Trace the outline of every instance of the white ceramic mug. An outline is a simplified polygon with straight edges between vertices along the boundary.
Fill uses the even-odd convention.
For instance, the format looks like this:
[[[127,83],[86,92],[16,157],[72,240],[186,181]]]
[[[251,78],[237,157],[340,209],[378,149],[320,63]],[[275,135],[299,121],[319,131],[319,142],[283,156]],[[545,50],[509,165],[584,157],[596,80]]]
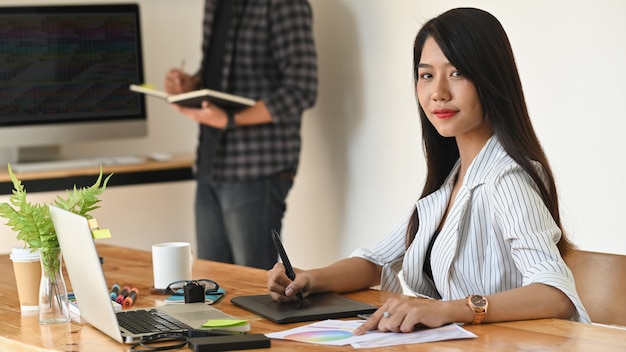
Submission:
[[[190,242],[165,242],[152,245],[152,256],[154,280],[154,289],[165,289],[172,282],[180,280],[191,280],[192,276],[192,269],[193,259]]]

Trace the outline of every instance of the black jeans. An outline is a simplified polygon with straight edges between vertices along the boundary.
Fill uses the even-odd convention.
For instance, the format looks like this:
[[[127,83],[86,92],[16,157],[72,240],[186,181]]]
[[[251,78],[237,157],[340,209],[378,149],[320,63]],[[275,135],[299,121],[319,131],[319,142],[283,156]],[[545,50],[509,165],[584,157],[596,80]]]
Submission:
[[[293,177],[288,177],[292,174],[281,173],[264,179],[246,182],[215,182],[198,177],[195,206],[197,248],[198,258],[230,263],[266,269],[270,269],[277,261],[278,256],[269,232],[274,229],[280,233],[282,225],[282,219],[286,209],[286,197],[293,184]]]

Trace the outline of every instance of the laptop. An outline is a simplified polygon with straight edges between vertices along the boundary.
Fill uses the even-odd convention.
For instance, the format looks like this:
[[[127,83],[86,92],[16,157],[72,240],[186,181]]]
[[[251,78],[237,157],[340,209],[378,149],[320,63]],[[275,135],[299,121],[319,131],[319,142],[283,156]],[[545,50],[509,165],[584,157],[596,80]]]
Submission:
[[[303,302],[295,302],[281,303],[274,300],[268,295],[239,296],[231,299],[231,303],[242,308],[257,314],[269,320],[279,324],[320,320],[354,317],[361,314],[369,314],[375,312],[377,307],[350,299],[339,294],[330,292],[312,295],[305,298]]]
[[[194,303],[134,309],[126,309],[122,311],[116,312],[113,307],[99,258],[87,219],[81,216],[54,206],[50,205],[49,209],[59,242],[73,291],[80,306],[80,317],[91,325],[120,343],[135,343],[140,341],[142,337],[151,335],[156,332],[136,333],[128,329],[134,330],[135,326],[124,327],[118,320],[117,314],[136,314],[141,315],[141,319],[155,319],[165,321],[168,330],[163,332],[184,332],[190,329],[197,329],[209,319],[230,319],[234,318],[204,303]]]

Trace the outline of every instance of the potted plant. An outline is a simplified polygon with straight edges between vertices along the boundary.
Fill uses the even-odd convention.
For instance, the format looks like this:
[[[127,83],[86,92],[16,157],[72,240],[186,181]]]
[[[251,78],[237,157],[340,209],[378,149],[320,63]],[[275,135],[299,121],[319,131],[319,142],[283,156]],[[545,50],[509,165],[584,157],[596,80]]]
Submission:
[[[40,291],[40,322],[44,323],[69,321],[69,307],[67,303],[67,293],[61,269],[61,252],[55,230],[49,212],[48,205],[32,203],[27,200],[25,188],[13,172],[9,163],[8,170],[14,188],[8,202],[0,203],[0,216],[8,219],[7,225],[17,234],[17,239],[23,241],[26,247],[33,251],[39,250],[41,258],[42,276]],[[98,208],[99,196],[103,193],[112,174],[102,180],[102,167],[95,183],[90,187],[78,188],[74,186],[73,190],[66,190],[66,199],[58,195],[52,203],[58,207],[86,217],[91,218],[89,213]]]

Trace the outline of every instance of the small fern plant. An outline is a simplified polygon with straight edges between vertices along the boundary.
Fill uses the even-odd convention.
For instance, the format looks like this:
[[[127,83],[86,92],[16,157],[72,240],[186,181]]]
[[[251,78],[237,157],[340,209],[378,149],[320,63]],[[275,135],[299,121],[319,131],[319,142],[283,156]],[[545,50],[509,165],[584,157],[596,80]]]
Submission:
[[[33,251],[39,249],[42,256],[42,263],[46,274],[53,273],[59,269],[60,263],[45,257],[50,250],[59,251],[59,242],[49,212],[48,205],[32,203],[27,200],[25,188],[20,180],[14,174],[9,163],[8,170],[14,188],[8,202],[0,203],[0,216],[8,219],[7,225],[17,234],[17,239],[22,241]],[[56,206],[87,218],[92,218],[88,213],[100,207],[96,204],[100,202],[99,196],[105,191],[107,183],[113,174],[108,175],[103,182],[102,167],[100,167],[100,173],[95,183],[91,187],[78,188],[74,186],[73,190],[66,190],[66,199],[59,196],[52,202]],[[56,253],[50,253],[51,257]]]

